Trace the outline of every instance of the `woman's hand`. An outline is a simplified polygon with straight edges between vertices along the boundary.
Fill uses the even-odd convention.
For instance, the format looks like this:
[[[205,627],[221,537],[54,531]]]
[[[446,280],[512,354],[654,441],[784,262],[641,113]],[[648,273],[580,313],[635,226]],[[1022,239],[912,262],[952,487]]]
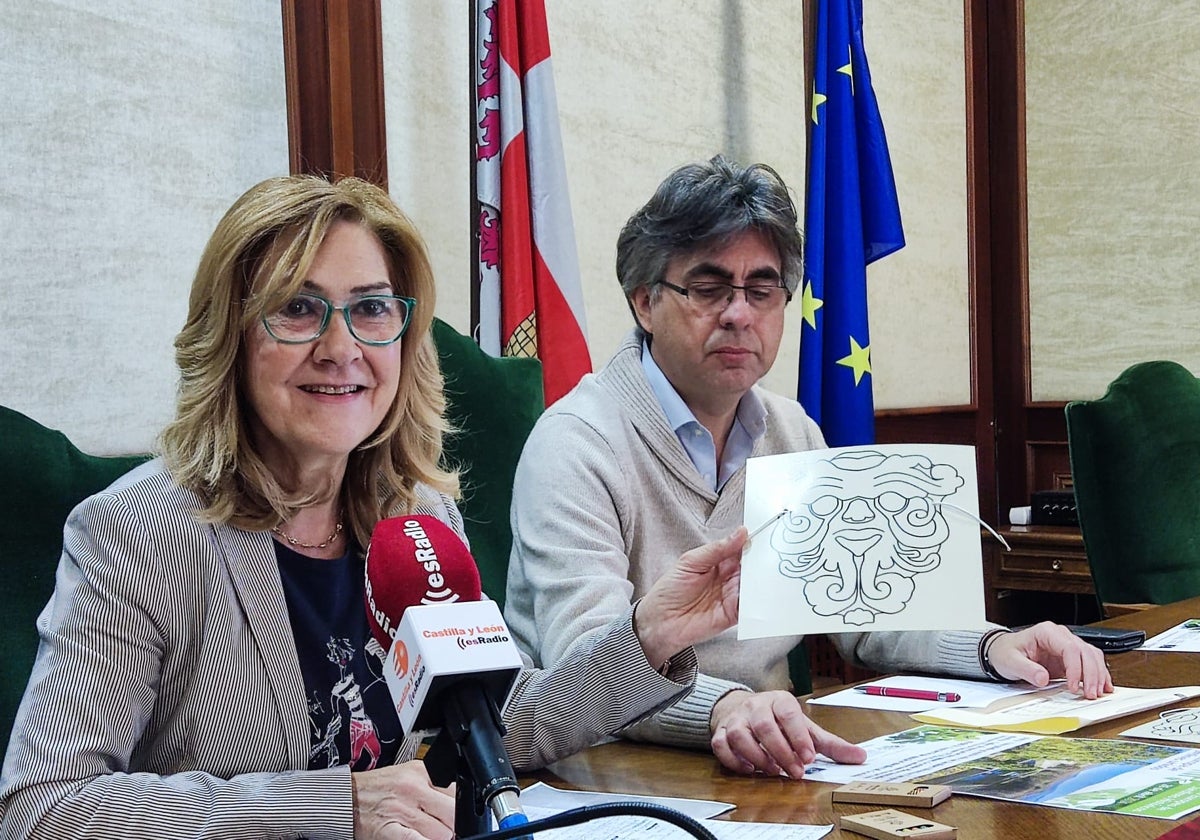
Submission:
[[[355,801],[354,836],[360,840],[450,840],[454,833],[455,802],[454,785],[444,789],[433,786],[422,761],[410,761],[402,764],[352,774]]]
[[[728,537],[699,547],[683,554],[672,569],[662,576],[638,603],[634,614],[634,624],[648,661],[657,669],[681,649],[712,637],[737,623],[741,556],[747,541],[747,529],[740,527]]]

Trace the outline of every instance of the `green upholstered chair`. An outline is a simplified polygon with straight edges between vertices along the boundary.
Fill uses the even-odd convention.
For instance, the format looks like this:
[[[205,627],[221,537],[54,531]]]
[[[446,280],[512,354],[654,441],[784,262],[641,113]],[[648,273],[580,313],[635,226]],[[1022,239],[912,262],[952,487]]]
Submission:
[[[509,515],[515,470],[523,445],[544,407],[541,365],[537,359],[512,357],[495,358],[483,352],[474,341],[436,318],[432,328],[445,381],[448,419],[458,431],[446,440],[445,463],[463,469],[461,509],[472,553],[480,570],[483,591],[503,608],[512,538]]]
[[[1142,603],[1165,604],[1200,594],[1200,381],[1184,367],[1166,360],[1135,364],[1120,375],[1099,400],[1070,402],[1066,407],[1070,457],[1079,520],[1097,594],[1106,614],[1121,610],[1119,605]]]
[[[145,460],[147,456],[118,457],[97,457],[80,452],[61,432],[44,427],[19,412],[0,406],[0,570],[4,576],[4,585],[0,587],[0,652],[0,755],[6,748],[15,713],[29,676],[37,645],[36,618],[47,602],[54,586],[54,574],[62,549],[63,525],[71,509],[86,497],[104,488],[119,476]]]

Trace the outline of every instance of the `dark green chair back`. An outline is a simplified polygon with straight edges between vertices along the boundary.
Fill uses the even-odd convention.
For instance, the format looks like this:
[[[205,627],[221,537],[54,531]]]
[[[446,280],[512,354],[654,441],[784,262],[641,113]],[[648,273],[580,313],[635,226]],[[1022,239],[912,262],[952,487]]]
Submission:
[[[0,588],[0,695],[0,756],[6,747],[19,701],[26,686],[37,646],[36,618],[48,601],[54,587],[54,573],[62,551],[63,526],[71,509],[86,497],[101,490],[149,456],[99,457],[82,453],[61,432],[44,427],[19,412],[0,406],[0,525],[0,566],[6,582]]]
[[[792,685],[792,692],[797,695],[803,695],[813,692],[813,678],[807,638],[796,645],[788,654],[789,675]]]
[[[1190,371],[1170,361],[1151,361],[1131,366],[1114,381],[1100,400],[1070,402],[1066,408],[1070,458],[1077,508],[1087,555],[1100,604],[1139,603],[1166,604],[1200,594],[1200,383]]]
[[[463,470],[461,509],[472,553],[479,567],[483,591],[503,608],[512,538],[509,515],[515,470],[523,445],[544,407],[541,365],[537,359],[512,357],[495,358],[483,352],[474,341],[435,318],[432,331],[445,381],[448,418],[458,431],[446,441],[445,463]]]

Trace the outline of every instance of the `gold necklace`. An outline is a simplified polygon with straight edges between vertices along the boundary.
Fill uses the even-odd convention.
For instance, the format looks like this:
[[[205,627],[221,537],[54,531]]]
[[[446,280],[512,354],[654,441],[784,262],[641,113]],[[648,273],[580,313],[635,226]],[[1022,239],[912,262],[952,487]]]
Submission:
[[[316,544],[309,543],[294,539],[293,537],[286,533],[277,525],[271,528],[271,532],[285,539],[292,547],[300,547],[312,549],[323,549],[329,547],[339,536],[343,530],[343,522],[339,519],[334,530],[326,540],[320,543]]]

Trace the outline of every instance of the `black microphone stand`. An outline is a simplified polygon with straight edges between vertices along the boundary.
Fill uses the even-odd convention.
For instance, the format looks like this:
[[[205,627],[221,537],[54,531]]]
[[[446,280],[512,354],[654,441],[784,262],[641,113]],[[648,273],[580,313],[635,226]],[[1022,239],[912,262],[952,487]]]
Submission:
[[[432,783],[442,788],[456,781],[455,835],[465,837],[487,833],[490,829],[488,807],[494,798],[503,797],[506,791],[514,803],[519,786],[501,739],[506,732],[498,707],[478,681],[457,684],[437,698],[443,710],[443,725],[423,758]]]

